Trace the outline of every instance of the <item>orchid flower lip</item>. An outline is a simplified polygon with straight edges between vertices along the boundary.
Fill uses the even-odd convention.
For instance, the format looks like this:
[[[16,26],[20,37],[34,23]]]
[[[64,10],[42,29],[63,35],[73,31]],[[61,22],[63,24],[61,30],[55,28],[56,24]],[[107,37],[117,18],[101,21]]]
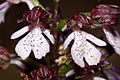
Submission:
[[[15,50],[19,57],[20,56],[24,61],[30,54],[32,50],[35,56],[35,58],[40,59],[46,55],[50,50],[50,46],[46,39],[45,38],[42,34],[42,31],[40,27],[36,27],[28,33],[24,38],[19,41],[15,48]],[[21,36],[27,32],[29,31],[29,26],[26,26],[21,29],[12,34],[11,39],[15,39]],[[49,30],[45,29],[47,30],[44,30],[43,32],[48,38],[51,42],[53,45],[54,43],[54,39],[53,35],[51,35]]]
[[[99,50],[97,50],[95,46],[89,42],[88,43],[87,39],[94,43],[95,45],[102,46],[106,46],[106,42],[103,41],[97,38],[90,34],[83,31],[75,31],[71,33],[66,39],[63,45],[63,47],[65,50],[73,39],[74,41],[74,42],[71,48],[71,55],[75,63],[79,65],[81,67],[85,67],[85,64],[83,58],[85,58],[85,59],[88,64],[88,65],[92,66],[93,65],[97,65],[99,63],[101,56],[101,54]]]

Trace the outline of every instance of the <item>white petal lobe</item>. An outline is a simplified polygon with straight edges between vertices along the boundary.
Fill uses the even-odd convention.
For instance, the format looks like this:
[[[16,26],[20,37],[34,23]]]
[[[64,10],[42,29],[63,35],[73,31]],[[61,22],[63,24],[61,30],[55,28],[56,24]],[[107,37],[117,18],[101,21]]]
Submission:
[[[71,55],[73,59],[76,64],[83,68],[84,66],[85,68],[84,60],[83,62],[84,52],[81,52],[78,47],[77,43],[75,42],[72,47],[71,50]]]
[[[87,54],[84,54],[84,55],[86,62],[90,65],[97,65],[99,62],[101,58],[101,54],[95,47],[95,46],[88,42],[86,42],[85,53]]]
[[[31,46],[35,56],[35,58],[40,59],[44,56],[50,51],[50,47],[47,41],[41,33],[41,32],[40,28],[35,28],[37,29],[33,29],[35,30],[31,32],[32,36],[31,40],[32,39],[31,43],[32,42]]]
[[[75,32],[72,32],[66,39],[63,45],[63,48],[66,49],[67,47],[74,38],[74,36]]]
[[[92,35],[88,33],[84,32],[85,36],[86,34],[86,39],[90,40],[90,41],[99,46],[106,46],[107,45],[105,41],[104,43],[104,41],[99,39]]]
[[[50,34],[50,31],[46,29],[43,33],[48,37],[52,44],[56,43],[55,42],[54,38],[52,34]]]
[[[30,55],[31,51],[31,47],[30,44],[31,46],[30,41],[30,33],[18,42],[15,48],[15,50],[18,55],[19,56],[24,60],[25,59]]]
[[[29,27],[27,26],[25,26],[25,27],[17,31],[11,35],[11,39],[15,39],[21,36],[27,32],[29,31]]]
[[[85,50],[84,52],[85,48],[84,46],[86,45],[82,42],[84,42],[83,37],[81,33],[82,32],[77,32],[77,30],[74,34],[75,40],[73,45],[71,49],[71,54],[73,59],[76,64],[83,68],[84,66],[85,68],[85,64],[83,58],[84,58]]]

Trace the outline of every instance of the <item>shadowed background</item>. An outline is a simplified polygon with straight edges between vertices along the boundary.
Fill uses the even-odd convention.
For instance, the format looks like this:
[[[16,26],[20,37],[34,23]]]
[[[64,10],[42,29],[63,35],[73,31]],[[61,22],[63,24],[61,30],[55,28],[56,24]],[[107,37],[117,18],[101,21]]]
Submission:
[[[19,41],[17,40],[10,40],[10,38],[11,34],[18,30],[19,29],[23,27],[23,23],[19,23],[18,25],[17,20],[17,19],[21,18],[24,12],[28,11],[29,10],[26,4],[24,3],[20,3],[22,4],[16,5],[11,6],[11,7],[8,11],[5,18],[5,22],[1,24],[0,25],[0,45],[1,45],[8,49],[10,53],[15,53],[14,48],[16,44]],[[101,1],[93,0],[61,0],[60,5],[60,11],[62,15],[63,18],[68,18],[80,12],[85,12],[92,11],[90,10],[96,6],[96,5],[104,3],[105,4],[111,4],[120,6],[120,1],[118,0],[99,0]],[[16,65],[11,65],[8,69],[4,70],[0,70],[0,80],[22,80],[19,76],[19,72],[18,72],[16,67],[14,66]],[[113,65],[115,65],[120,68],[120,62],[119,64],[120,58],[120,56],[119,56],[115,54],[113,55],[107,60],[113,63]],[[46,8],[47,6],[53,9],[53,3],[54,5],[53,1],[55,0],[39,0]],[[94,30],[93,29],[92,34],[95,34],[97,36],[103,35],[103,33],[101,29],[99,30]],[[120,33],[120,25],[117,25],[117,29]],[[0,0],[0,4],[5,1],[6,0]]]

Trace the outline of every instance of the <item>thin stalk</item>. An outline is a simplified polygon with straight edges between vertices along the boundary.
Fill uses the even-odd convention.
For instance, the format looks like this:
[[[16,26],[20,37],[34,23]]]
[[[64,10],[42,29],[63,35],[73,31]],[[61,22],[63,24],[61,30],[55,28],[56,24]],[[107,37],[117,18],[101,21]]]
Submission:
[[[47,11],[46,10],[41,3],[37,0],[32,0],[32,1],[35,6],[40,6],[43,10]]]
[[[51,29],[51,32],[54,36],[55,40],[55,44],[50,46],[53,46],[51,47],[52,59],[52,63],[55,63],[55,59],[57,58],[58,49],[58,45],[59,39],[58,40],[59,36],[57,32],[55,32],[57,24],[58,18],[58,12],[59,4],[59,0],[55,0],[55,5],[54,12],[53,21]]]

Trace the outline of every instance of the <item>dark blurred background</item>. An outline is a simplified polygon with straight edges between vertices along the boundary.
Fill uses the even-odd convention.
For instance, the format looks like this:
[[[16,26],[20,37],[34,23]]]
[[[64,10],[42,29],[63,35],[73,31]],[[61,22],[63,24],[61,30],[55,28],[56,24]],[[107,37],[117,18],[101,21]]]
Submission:
[[[24,3],[20,3],[22,4],[16,5],[11,6],[7,13],[5,18],[5,22],[1,24],[0,25],[0,45],[1,45],[8,49],[11,53],[15,53],[14,48],[16,44],[19,41],[17,40],[10,40],[10,37],[12,33],[13,33],[17,30],[23,27],[24,25],[23,23],[19,23],[18,25],[17,20],[17,19],[21,18],[23,13],[29,10],[26,4]],[[80,12],[85,12],[92,11],[90,10],[96,6],[96,5],[101,4],[109,4],[116,5],[120,6],[120,0],[102,0],[96,1],[98,0],[61,0],[60,5],[60,11],[62,15],[63,18],[68,18]],[[19,72],[18,72],[16,67],[15,65],[11,65],[8,69],[4,70],[0,70],[0,80],[22,80],[19,76]],[[120,56],[119,56],[116,54],[112,55],[108,60],[108,61],[113,63],[113,65],[118,66],[116,67],[120,68]],[[54,6],[54,0],[38,0],[46,7],[50,7],[52,10]],[[99,36],[103,35],[103,34],[102,30],[94,30],[93,29],[92,34],[96,34],[94,35]],[[120,33],[120,25],[119,23],[116,27],[116,28]],[[5,1],[6,0],[0,0],[0,4]]]

